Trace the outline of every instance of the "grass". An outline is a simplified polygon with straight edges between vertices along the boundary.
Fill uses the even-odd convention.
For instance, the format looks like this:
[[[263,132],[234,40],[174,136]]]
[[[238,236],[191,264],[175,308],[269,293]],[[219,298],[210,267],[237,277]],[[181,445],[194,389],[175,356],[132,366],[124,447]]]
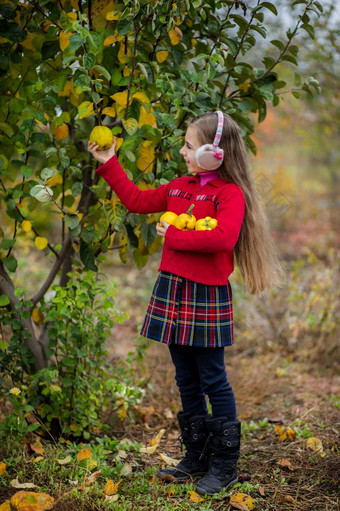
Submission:
[[[228,492],[224,491],[212,497],[206,497],[200,502],[191,501],[191,494],[195,489],[194,482],[177,485],[164,483],[158,479],[156,473],[161,463],[157,452],[172,454],[173,442],[169,443],[167,439],[162,440],[156,454],[148,455],[138,452],[142,442],[121,443],[108,438],[94,439],[88,444],[53,445],[43,442],[44,453],[40,456],[33,452],[29,444],[11,442],[1,448],[0,458],[7,466],[6,472],[0,477],[0,504],[20,490],[11,486],[11,481],[17,478],[20,483],[33,483],[40,487],[32,491],[46,492],[55,498],[53,510],[58,511],[83,511],[114,510],[118,511],[149,510],[161,511],[190,510],[231,510],[229,503],[231,494],[240,492],[248,494],[254,499],[255,509],[263,511],[334,511],[338,509],[337,484],[336,478],[338,453],[333,430],[326,428],[321,416],[324,411],[320,415],[311,418],[311,422],[300,420],[294,421],[297,435],[294,441],[280,442],[274,429],[275,425],[265,418],[243,422],[243,437],[239,470],[240,481]],[[325,457],[307,449],[305,439],[312,433],[322,440]],[[117,493],[109,498],[104,495],[104,489],[108,479],[118,483]],[[79,460],[77,454],[86,446],[91,448],[92,458]],[[126,432],[131,437],[139,433],[141,424],[130,423]],[[279,463],[283,459],[289,459],[292,470]],[[94,461],[96,466],[88,465]]]

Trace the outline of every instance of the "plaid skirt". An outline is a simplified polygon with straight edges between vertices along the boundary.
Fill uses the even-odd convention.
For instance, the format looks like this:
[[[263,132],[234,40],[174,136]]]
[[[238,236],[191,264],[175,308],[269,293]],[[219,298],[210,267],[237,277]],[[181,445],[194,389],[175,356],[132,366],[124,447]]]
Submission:
[[[210,347],[221,347],[233,344],[233,316],[231,287],[229,282],[225,285],[208,285],[194,282],[185,278],[166,272],[160,272],[154,287],[141,331],[142,336],[168,344],[172,343],[189,346]]]

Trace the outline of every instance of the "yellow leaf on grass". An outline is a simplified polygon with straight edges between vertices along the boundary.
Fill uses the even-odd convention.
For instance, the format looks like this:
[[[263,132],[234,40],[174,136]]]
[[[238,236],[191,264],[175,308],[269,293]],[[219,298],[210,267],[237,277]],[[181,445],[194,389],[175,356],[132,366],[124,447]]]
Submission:
[[[66,33],[66,32],[62,30],[59,35],[59,40],[60,48],[63,52],[69,45],[69,39],[71,35],[71,33]]]
[[[80,462],[81,461],[88,458],[92,458],[92,452],[90,448],[88,447],[81,449],[77,454],[77,458]]]
[[[137,160],[137,168],[143,171],[150,172],[152,169],[152,163],[154,159],[154,155],[155,149],[151,141],[146,140],[142,144],[139,149],[139,157]]]
[[[297,434],[295,430],[291,428],[290,428],[287,430],[287,434],[290,440],[292,441],[296,438]]]
[[[175,27],[175,28],[169,31],[169,35],[171,42],[172,45],[176,45],[181,41],[183,37],[183,33],[182,32],[178,27]]]
[[[91,486],[98,478],[101,474],[102,472],[99,470],[97,471],[86,478],[85,479],[83,483],[80,487],[80,489],[84,489],[87,487]]]
[[[156,58],[159,63],[163,63],[168,57],[169,53],[170,52],[166,51],[161,50],[161,51],[156,52]]]
[[[10,506],[10,502],[11,501],[7,500],[5,502],[0,505],[0,511],[12,511],[11,504]]]
[[[152,439],[149,441],[149,445],[158,445],[161,439],[165,432],[165,429],[161,429],[157,435]]]
[[[45,249],[48,244],[48,240],[46,238],[37,236],[35,239],[35,245],[37,248],[37,249],[41,250]]]
[[[121,480],[120,480],[116,483],[115,484],[113,480],[107,480],[103,491],[105,495],[111,496],[117,493],[119,485],[121,482]]]
[[[41,440],[37,440],[32,444],[30,444],[30,448],[37,454],[41,454],[40,455],[44,454],[44,449],[40,441]],[[32,315],[33,317],[33,312]]]
[[[140,110],[139,123],[139,127],[146,125],[152,126],[155,124],[156,120],[156,118],[154,114],[152,113],[148,113],[144,107],[142,106]]]
[[[251,510],[255,508],[254,501],[249,495],[242,493],[234,493],[236,494],[232,495],[229,502],[234,508],[244,510],[244,511]]]
[[[11,486],[18,489],[29,489],[38,488],[40,487],[32,483],[20,483],[18,480],[18,476],[17,478],[13,480],[10,482],[10,486]]]
[[[102,114],[107,115],[111,117],[116,117],[116,109],[113,107],[106,107],[102,110]]]
[[[204,500],[201,496],[194,491],[188,491],[188,492],[190,495],[190,500],[196,502],[203,502]]]
[[[306,444],[308,449],[309,449],[315,452],[321,456],[322,457],[326,456],[325,455],[323,452],[323,446],[321,440],[316,437],[310,437],[309,439],[308,437]]]
[[[37,457],[32,461],[35,463],[39,463],[39,462],[44,460],[45,458],[43,456],[39,456]]]
[[[53,507],[54,498],[46,493],[41,493],[20,491],[13,495],[10,501],[12,507],[17,511],[46,511],[52,509]]]
[[[69,128],[67,124],[65,123],[64,123],[59,126],[56,126],[54,132],[55,130],[55,135],[58,140],[63,140],[68,137],[69,133]]]
[[[32,226],[31,222],[27,220],[24,220],[22,223],[22,228],[24,232],[29,232],[31,230]]]
[[[0,462],[0,475],[3,475],[5,473],[6,469],[6,464],[4,462]]]
[[[179,461],[163,454],[159,453],[160,458],[169,466],[178,466],[176,465],[180,462]]]
[[[56,459],[56,460],[59,464],[64,465],[70,463],[72,461],[72,457],[69,455],[67,456],[63,459]]]

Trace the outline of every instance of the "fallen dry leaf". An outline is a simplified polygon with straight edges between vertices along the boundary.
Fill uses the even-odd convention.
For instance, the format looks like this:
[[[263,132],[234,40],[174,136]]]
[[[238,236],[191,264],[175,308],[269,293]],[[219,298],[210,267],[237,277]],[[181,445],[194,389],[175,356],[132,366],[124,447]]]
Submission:
[[[149,445],[153,446],[154,445],[158,445],[161,439],[165,432],[165,429],[161,429],[157,435],[154,438],[149,441]]]
[[[128,476],[132,474],[132,468],[131,464],[127,463],[125,463],[122,468],[120,474],[122,476]]]
[[[98,478],[101,474],[101,471],[99,470],[97,471],[86,478],[85,479],[83,483],[80,487],[80,489],[83,489],[87,487],[92,485]]]
[[[0,511],[11,511],[11,507],[9,499],[8,501],[7,499],[4,503],[0,504]]]
[[[291,463],[290,461],[284,458],[277,460],[277,464],[283,467],[287,468],[291,471],[294,471],[295,469],[295,468]]]
[[[296,501],[295,500],[292,496],[288,495],[287,496],[283,496],[281,497],[281,501],[293,504],[295,504]]]
[[[251,510],[255,508],[254,501],[249,495],[242,493],[236,493],[231,496],[229,503],[235,508],[244,511],[246,511]]]
[[[177,466],[179,462],[180,461],[173,458],[172,458],[161,453],[159,453],[160,458],[169,466]]]
[[[18,480],[18,476],[17,478],[12,480],[10,483],[11,486],[18,489],[27,489],[38,488],[40,487],[32,483],[20,483]]]
[[[295,439],[297,435],[296,431],[294,429],[290,428],[287,430],[287,434],[289,438],[291,441],[295,440]]]
[[[260,485],[259,490],[260,495],[264,497],[265,495],[265,491],[263,487],[261,486]]]
[[[194,491],[188,491],[188,492],[190,495],[190,500],[196,502],[203,502],[204,500],[201,496]]]
[[[37,440],[32,444],[30,444],[30,446],[33,452],[40,455],[44,454],[44,449],[40,441],[41,440]]]
[[[43,461],[45,458],[43,456],[39,456],[37,457],[32,461],[35,463],[37,463]]]
[[[110,502],[115,502],[119,499],[119,495],[117,494],[111,496],[105,495],[105,499],[106,501],[112,503]]]
[[[63,459],[57,459],[56,457],[56,460],[60,465],[64,465],[70,463],[72,461],[72,457],[69,455],[67,456]]]
[[[52,509],[53,507],[54,498],[49,495],[45,493],[28,492],[20,491],[11,497],[10,503],[12,508],[16,511],[46,511]]]
[[[117,462],[123,459],[127,458],[128,455],[126,451],[124,450],[119,450],[115,458]]]
[[[5,473],[6,469],[6,464],[4,462],[0,462],[0,475],[3,475]]]
[[[121,482],[121,480],[120,480],[116,483],[115,484],[113,480],[107,480],[103,491],[106,496],[111,496],[117,493],[119,485]]]
[[[173,487],[170,487],[167,493],[167,496],[171,498],[171,497],[175,496],[175,493]]]
[[[77,458],[80,462],[81,461],[88,458],[92,458],[92,452],[90,448],[88,447],[80,450],[77,454]]]
[[[321,456],[322,457],[326,456],[325,455],[323,452],[323,446],[321,440],[316,437],[310,437],[309,439],[308,437],[306,444],[308,449],[309,449],[315,452]]]
[[[148,454],[153,454],[156,450],[159,445],[161,439],[165,432],[165,429],[161,429],[157,435],[152,439],[149,441],[149,445],[146,447],[142,447],[140,448],[140,452]]]
[[[158,445],[152,445],[154,446],[141,447],[140,450],[141,453],[150,454],[154,454],[157,449]]]

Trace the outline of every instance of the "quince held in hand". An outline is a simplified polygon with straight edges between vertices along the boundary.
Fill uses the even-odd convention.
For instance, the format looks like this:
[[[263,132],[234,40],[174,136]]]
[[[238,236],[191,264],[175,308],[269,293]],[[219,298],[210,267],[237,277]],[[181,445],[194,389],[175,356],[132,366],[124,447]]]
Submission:
[[[91,131],[90,136],[90,141],[91,143],[95,142],[99,147],[98,151],[99,150],[106,150],[110,148],[112,146],[114,138],[112,133],[110,129],[106,127],[102,126],[97,126]]]
[[[175,222],[178,216],[176,213],[169,211],[165,212],[167,213],[162,214],[159,221],[160,222],[164,220],[166,222],[170,225],[175,225]]]

